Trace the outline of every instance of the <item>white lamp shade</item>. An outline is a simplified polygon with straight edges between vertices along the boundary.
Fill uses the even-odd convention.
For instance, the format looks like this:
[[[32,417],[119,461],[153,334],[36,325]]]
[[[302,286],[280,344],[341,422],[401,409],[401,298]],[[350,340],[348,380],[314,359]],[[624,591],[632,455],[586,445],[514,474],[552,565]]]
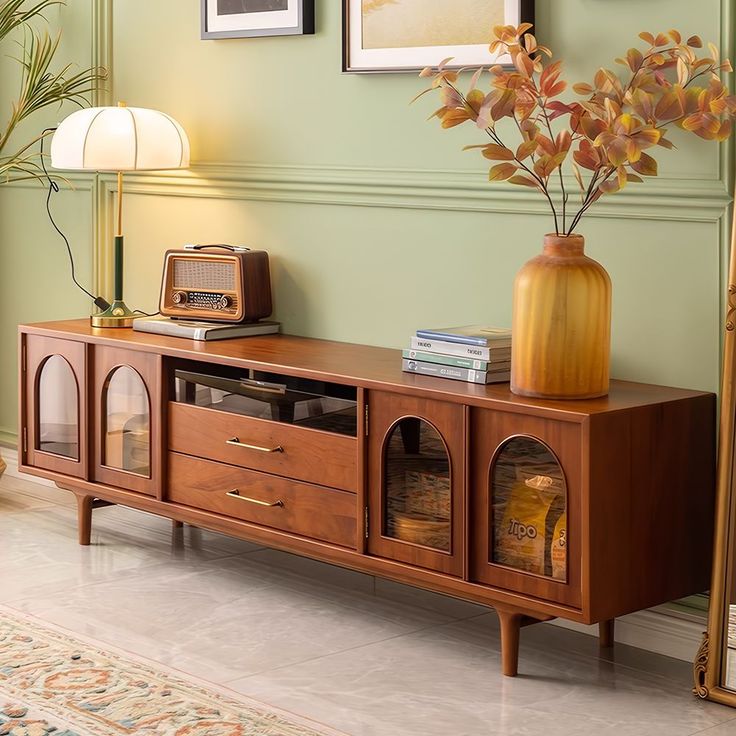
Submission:
[[[161,112],[149,109],[119,106],[87,108],[74,112],[62,121],[55,132],[51,144],[51,163],[54,168],[68,170],[119,171],[154,170],[186,168],[189,164],[190,152],[188,137],[182,127],[171,117]]]

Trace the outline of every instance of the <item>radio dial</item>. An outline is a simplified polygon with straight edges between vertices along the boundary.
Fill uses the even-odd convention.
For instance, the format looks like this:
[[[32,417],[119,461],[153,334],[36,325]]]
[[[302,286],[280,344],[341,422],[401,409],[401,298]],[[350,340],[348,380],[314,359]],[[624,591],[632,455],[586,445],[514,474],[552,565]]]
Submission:
[[[223,295],[219,300],[217,304],[217,309],[224,310],[230,307],[232,302],[231,298],[227,295]]]
[[[173,303],[179,305],[177,304],[182,304],[187,302],[187,296],[185,292],[178,291],[173,293],[172,299]]]

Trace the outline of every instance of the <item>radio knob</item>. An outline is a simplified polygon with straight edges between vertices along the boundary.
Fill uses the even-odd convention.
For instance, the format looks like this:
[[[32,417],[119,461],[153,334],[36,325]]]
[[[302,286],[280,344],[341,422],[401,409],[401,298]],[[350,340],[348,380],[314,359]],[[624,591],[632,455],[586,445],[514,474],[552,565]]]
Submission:
[[[187,296],[185,292],[177,291],[179,292],[175,292],[172,296],[172,300],[174,304],[182,304],[187,302]]]
[[[231,306],[232,301],[230,297],[224,294],[219,300],[217,304],[217,309],[224,310]]]

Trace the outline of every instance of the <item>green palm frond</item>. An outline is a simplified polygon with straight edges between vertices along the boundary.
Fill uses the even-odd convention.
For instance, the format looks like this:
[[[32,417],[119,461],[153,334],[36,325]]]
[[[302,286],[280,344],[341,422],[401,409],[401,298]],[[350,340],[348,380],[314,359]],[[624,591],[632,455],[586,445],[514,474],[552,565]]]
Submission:
[[[22,7],[26,4],[26,0],[0,0],[0,41],[9,34],[16,28],[26,24],[33,18],[42,15],[44,10],[51,6],[64,4],[63,0],[41,0],[34,5],[27,8]]]
[[[105,69],[93,67],[75,71],[74,66],[68,63],[59,69],[54,69],[53,65],[60,41],[60,34],[52,38],[48,32],[40,32],[28,25],[32,19],[43,16],[43,11],[54,5],[63,5],[65,0],[0,0],[0,43],[14,30],[23,31],[20,56],[16,59],[21,67],[20,86],[16,99],[12,103],[10,117],[4,126],[0,127],[0,183],[17,180],[18,174],[23,178],[43,178],[43,173],[39,163],[39,154],[29,154],[28,150],[37,143],[45,134],[37,136],[11,155],[3,155],[3,151],[16,128],[20,123],[44,108],[70,101],[82,107],[90,104],[88,97],[106,77]]]

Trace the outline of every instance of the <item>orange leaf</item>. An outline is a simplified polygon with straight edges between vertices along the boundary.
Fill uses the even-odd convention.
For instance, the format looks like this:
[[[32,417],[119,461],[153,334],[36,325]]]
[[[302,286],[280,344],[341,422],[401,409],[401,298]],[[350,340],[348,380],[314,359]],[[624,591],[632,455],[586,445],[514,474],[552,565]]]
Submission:
[[[720,121],[716,117],[709,113],[697,112],[685,118],[682,123],[682,127],[686,130],[693,132],[697,135],[708,140],[714,139],[717,135],[721,126]]]
[[[662,33],[658,33],[655,39],[655,46],[660,47],[668,45],[668,38]]]
[[[461,124],[469,120],[470,118],[466,110],[453,109],[448,111],[442,118],[442,127],[445,129],[451,128]]]
[[[537,145],[536,140],[532,139],[533,140],[526,141],[519,145],[516,152],[516,159],[519,161],[523,161],[536,151]]]
[[[656,176],[658,173],[658,168],[657,161],[652,157],[645,153],[642,153],[638,161],[632,163],[632,168],[638,173],[644,176]]]
[[[495,144],[487,144],[482,151],[484,157],[490,160],[507,161],[514,159],[514,153],[506,147]]]
[[[555,155],[557,152],[555,145],[551,139],[546,136],[542,134],[537,134],[535,139],[538,144],[541,151],[550,156]]]
[[[574,160],[579,166],[592,171],[598,170],[600,166],[600,160],[596,151],[591,147],[583,149],[582,147],[573,153]]]
[[[492,167],[489,172],[489,181],[499,181],[506,180],[513,176],[517,170],[517,167],[513,164],[506,162]]]
[[[521,175],[516,175],[508,179],[508,182],[512,184],[531,187],[538,188],[538,182],[532,178],[527,176]]]
[[[682,40],[681,34],[676,30],[672,29],[668,31],[668,33],[671,39],[677,44],[681,44]]]
[[[659,101],[655,109],[655,114],[658,119],[664,121],[677,119],[681,117],[684,113],[683,97],[678,89],[672,88],[665,91]]]
[[[576,93],[580,95],[585,96],[592,94],[594,90],[592,86],[586,83],[578,83],[573,85],[573,89]]]
[[[655,46],[655,38],[651,33],[647,32],[640,32],[639,37],[651,46]]]
[[[626,61],[628,65],[632,72],[636,73],[641,67],[644,59],[643,55],[637,48],[632,48],[627,51]]]
[[[701,48],[703,44],[699,36],[695,35],[688,38],[687,42],[687,46],[694,48]]]
[[[732,130],[732,122],[729,118],[721,122],[719,131],[716,133],[715,140],[722,142],[728,139],[731,134]]]
[[[543,95],[549,96],[549,90],[557,81],[561,72],[561,61],[556,61],[545,68],[540,76],[539,83],[539,88]]]
[[[562,93],[567,87],[567,83],[563,80],[556,83],[550,87],[544,92],[547,97],[554,97]]]
[[[599,189],[602,193],[611,194],[619,191],[621,187],[620,186],[618,179],[609,179],[609,180],[602,182]]]

